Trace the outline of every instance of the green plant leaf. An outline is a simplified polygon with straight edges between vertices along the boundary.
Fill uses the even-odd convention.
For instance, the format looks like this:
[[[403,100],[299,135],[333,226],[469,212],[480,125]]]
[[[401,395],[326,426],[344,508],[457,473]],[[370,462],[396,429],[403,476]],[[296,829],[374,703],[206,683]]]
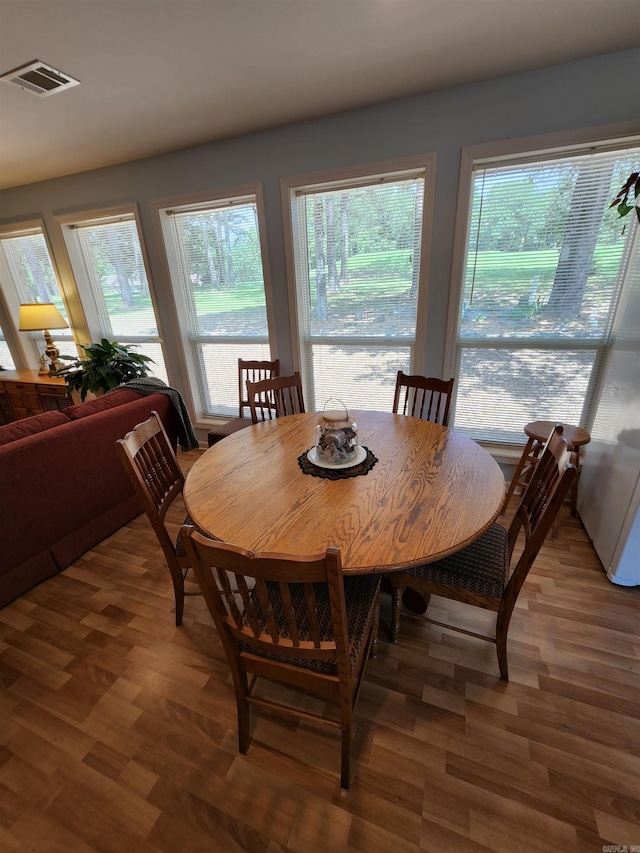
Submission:
[[[629,195],[633,192],[633,198],[637,198],[640,194],[640,172],[636,172],[631,173],[626,180],[609,206],[611,208],[616,207],[619,217],[625,217],[634,209],[634,205],[628,203],[629,199]]]
[[[148,363],[153,363],[153,359],[140,353],[133,352],[128,345],[108,341],[104,337],[101,342],[81,345],[85,353],[85,358],[76,358],[69,356],[62,356],[72,363],[60,369],[57,374],[65,379],[70,390],[80,390],[81,400],[85,399],[87,392],[108,391],[127,381],[148,375],[149,371]]]

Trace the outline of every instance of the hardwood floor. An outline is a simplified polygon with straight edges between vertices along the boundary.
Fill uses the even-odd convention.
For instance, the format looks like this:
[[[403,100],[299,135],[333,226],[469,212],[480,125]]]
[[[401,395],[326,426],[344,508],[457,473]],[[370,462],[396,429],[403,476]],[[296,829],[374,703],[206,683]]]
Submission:
[[[384,595],[377,659],[370,661],[357,708],[353,782],[347,794],[339,789],[340,734],[262,714],[252,716],[252,742],[246,757],[238,754],[234,693],[222,647],[200,596],[186,598],[183,627],[173,626],[173,589],[156,540],[144,514],[63,571],[0,611],[0,851],[265,851],[358,851],[362,853],[462,851],[603,851],[603,845],[640,845],[640,589],[617,588],[608,581],[579,521],[571,518],[564,508],[557,540],[546,543],[522,591],[509,632],[510,683],[500,682],[494,646],[402,615],[399,645],[388,643],[389,597]],[[431,606],[477,630],[492,614],[436,599]],[[178,455],[185,470],[199,454]],[[177,509],[171,517],[177,528],[183,517]]]

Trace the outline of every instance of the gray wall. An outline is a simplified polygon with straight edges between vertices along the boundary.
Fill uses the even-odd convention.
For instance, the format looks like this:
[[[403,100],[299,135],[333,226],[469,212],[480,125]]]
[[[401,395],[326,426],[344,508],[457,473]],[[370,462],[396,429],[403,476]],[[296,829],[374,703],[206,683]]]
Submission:
[[[53,216],[76,210],[105,207],[134,202],[139,205],[152,276],[161,312],[173,313],[164,275],[164,266],[149,205],[151,201],[259,181],[264,185],[271,277],[277,305],[277,353],[286,372],[292,365],[280,193],[280,177],[430,152],[437,153],[437,169],[434,226],[428,303],[426,373],[440,376],[442,369],[460,155],[462,146],[629,121],[640,119],[638,92],[640,48],[489,81],[417,96],[129,163],[11,189],[0,192],[0,220],[2,224],[29,218],[44,218],[56,255],[62,248]],[[180,345],[170,334],[164,334],[168,353]]]

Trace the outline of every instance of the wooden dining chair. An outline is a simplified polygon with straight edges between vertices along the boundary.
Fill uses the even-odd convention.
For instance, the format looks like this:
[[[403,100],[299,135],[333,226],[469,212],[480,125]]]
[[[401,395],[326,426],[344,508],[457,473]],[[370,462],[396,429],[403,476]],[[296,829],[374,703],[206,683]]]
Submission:
[[[394,414],[399,414],[424,419],[448,427],[449,412],[454,383],[454,378],[447,380],[416,375],[409,375],[400,370],[397,374],[395,392],[392,410]]]
[[[519,495],[526,486],[536,465],[541,451],[554,424],[554,421],[534,421],[526,424],[523,429],[527,437],[527,441],[508,488],[505,496],[501,514],[505,513],[514,494]],[[571,515],[575,516],[577,512],[577,496],[581,465],[581,448],[591,441],[590,433],[583,428],[566,423],[562,423],[564,437],[576,453],[576,465],[578,473],[574,481],[570,495]],[[559,522],[556,516],[551,534],[553,539],[557,539]]]
[[[388,578],[392,587],[392,605],[391,634],[393,643],[398,641],[401,599],[404,587],[410,587],[429,599],[432,594],[474,605],[497,613],[495,634],[488,636],[421,616],[428,622],[496,643],[501,679],[508,682],[507,636],[511,615],[521,588],[544,540],[577,474],[575,454],[562,435],[562,427],[558,424],[550,434],[508,530],[496,523],[474,542],[460,551],[433,563],[389,574]],[[523,549],[512,570],[510,568],[515,546],[521,531],[524,535]]]
[[[182,623],[185,595],[201,593],[185,592],[185,579],[191,565],[179,534],[174,542],[166,526],[166,515],[173,502],[183,493],[184,477],[178,464],[172,447],[158,413],[153,411],[149,419],[137,425],[121,439],[116,442],[117,449],[130,479],[161,546],[170,573],[175,595],[175,623],[177,627]],[[184,522],[190,523],[188,516]]]
[[[257,553],[204,537],[192,527],[184,526],[182,537],[231,668],[237,704],[239,751],[246,754],[250,741],[250,707],[263,709],[296,719],[316,721],[341,730],[341,788],[348,789],[350,780],[350,760],[354,711],[369,655],[374,656],[378,622],[380,575],[343,576],[340,551],[334,548],[313,556]],[[336,700],[339,705],[339,718],[313,713],[291,705],[253,696],[257,677]]]
[[[208,434],[208,446],[212,446],[220,440],[252,424],[249,400],[247,394],[247,381],[254,383],[280,376],[280,364],[279,359],[271,360],[252,360],[238,359],[239,417],[212,428]]]
[[[304,413],[305,411],[302,386],[300,374],[296,371],[293,375],[276,377],[258,382],[247,381],[247,393],[253,423],[293,414]]]

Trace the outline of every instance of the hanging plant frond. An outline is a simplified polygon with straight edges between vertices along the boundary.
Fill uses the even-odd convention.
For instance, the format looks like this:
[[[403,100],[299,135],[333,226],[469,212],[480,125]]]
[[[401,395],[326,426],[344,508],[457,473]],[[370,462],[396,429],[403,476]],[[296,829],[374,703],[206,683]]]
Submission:
[[[633,172],[629,176],[619,191],[616,197],[610,204],[610,208],[617,208],[619,217],[625,217],[634,209],[639,223],[640,221],[640,172]]]

